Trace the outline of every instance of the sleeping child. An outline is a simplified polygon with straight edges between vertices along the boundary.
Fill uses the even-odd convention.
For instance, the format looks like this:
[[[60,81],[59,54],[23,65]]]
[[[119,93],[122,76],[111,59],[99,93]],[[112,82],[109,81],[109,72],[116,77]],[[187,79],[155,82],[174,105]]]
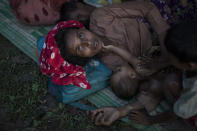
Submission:
[[[138,116],[140,115],[136,115],[134,114],[138,111],[135,110],[144,109],[148,112],[150,112],[154,110],[161,101],[161,100],[166,99],[169,104],[173,106],[173,104],[180,94],[181,90],[181,80],[180,73],[176,71],[169,73],[158,73],[154,75],[149,78],[143,78],[136,73],[132,68],[132,67],[128,65],[123,65],[125,66],[122,66],[113,73],[111,77],[111,87],[114,93],[119,97],[125,99],[129,99],[133,97],[133,96],[137,94],[136,99],[136,101],[132,103],[122,107],[117,108],[111,107],[104,107],[93,111],[90,115],[92,120],[95,120],[95,124],[98,125],[109,125],[119,118],[128,115],[130,119],[131,119],[136,122],[141,122],[141,124],[148,125],[152,124],[166,121],[173,118],[177,118],[172,111],[166,112],[164,116],[166,117],[158,120],[154,119],[150,120],[145,120]],[[125,59],[129,59],[129,53],[122,49],[118,48],[114,46],[108,46],[107,49],[117,53],[119,55]]]

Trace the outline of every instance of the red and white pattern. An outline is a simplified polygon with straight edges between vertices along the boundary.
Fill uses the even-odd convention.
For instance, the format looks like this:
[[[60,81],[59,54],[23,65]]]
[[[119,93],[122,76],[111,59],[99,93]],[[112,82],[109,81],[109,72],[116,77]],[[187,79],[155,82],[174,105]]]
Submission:
[[[44,42],[43,48],[41,52],[39,60],[40,66],[41,71],[46,75],[51,77],[53,82],[58,85],[66,85],[73,84],[73,85],[81,87],[85,89],[90,89],[91,87],[86,78],[86,75],[84,69],[80,66],[76,65],[72,65],[72,64],[63,59],[57,46],[56,41],[54,37],[58,30],[63,29],[61,28],[76,27],[80,28],[85,27],[81,23],[77,21],[69,20],[70,21],[66,21],[58,23],[47,35],[45,39],[45,44]]]

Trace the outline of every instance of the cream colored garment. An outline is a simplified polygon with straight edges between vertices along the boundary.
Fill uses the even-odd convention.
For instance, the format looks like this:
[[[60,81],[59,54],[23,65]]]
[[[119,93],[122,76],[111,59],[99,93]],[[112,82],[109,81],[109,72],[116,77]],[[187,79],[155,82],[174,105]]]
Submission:
[[[184,75],[183,82],[183,90],[184,88],[183,92],[179,98],[175,103],[174,106],[174,110],[175,114],[182,118],[185,118],[186,119],[191,117],[195,115],[197,115],[197,76],[189,78],[186,78]]]

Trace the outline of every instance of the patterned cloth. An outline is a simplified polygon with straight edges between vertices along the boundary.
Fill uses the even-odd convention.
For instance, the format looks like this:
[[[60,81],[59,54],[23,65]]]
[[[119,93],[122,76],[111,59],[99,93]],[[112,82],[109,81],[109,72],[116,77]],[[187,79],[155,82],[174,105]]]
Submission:
[[[61,28],[76,27],[80,28],[85,27],[80,22],[71,20],[69,21],[61,22],[59,23],[47,34],[44,45],[39,58],[40,68],[43,73],[48,76],[51,76],[53,82],[58,85],[66,85],[73,84],[73,85],[87,89],[90,89],[91,87],[86,78],[86,75],[84,70],[81,66],[75,65],[73,65],[64,60],[60,54],[60,52],[58,48],[54,37],[58,30],[63,29]]]
[[[167,22],[168,24],[173,25],[181,21],[189,19],[195,19],[193,18],[197,15],[196,14],[195,0],[149,0],[152,2],[157,6],[160,11],[160,12],[162,16]]]

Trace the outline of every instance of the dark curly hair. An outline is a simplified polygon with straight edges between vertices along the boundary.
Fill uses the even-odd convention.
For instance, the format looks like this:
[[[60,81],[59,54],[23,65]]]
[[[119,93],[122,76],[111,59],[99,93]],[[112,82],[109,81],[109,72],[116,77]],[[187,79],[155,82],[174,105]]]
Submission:
[[[168,51],[174,55],[176,57],[182,62],[197,62],[197,20],[192,20],[194,21],[186,21],[178,24],[174,26],[170,29],[168,31],[165,40],[165,45]]]
[[[57,45],[60,51],[61,56],[67,61],[70,63],[74,64],[75,65],[85,66],[89,61],[92,58],[87,57],[73,56],[75,55],[71,54],[67,47],[67,40],[66,42],[65,37],[68,37],[68,35],[67,35],[71,30],[76,29],[80,29],[75,27],[71,27],[69,28],[65,28],[61,29],[56,33],[55,38]]]
[[[58,21],[64,21],[71,20],[71,19],[79,21],[84,24],[84,25],[88,30],[89,28],[89,24],[90,20],[89,19],[85,20],[80,19],[81,17],[79,14],[78,17],[74,19],[72,17],[72,12],[76,12],[74,11],[78,10],[77,3],[85,4],[83,2],[77,1],[79,2],[73,1],[73,2],[69,2],[62,5],[60,12],[60,20]]]

